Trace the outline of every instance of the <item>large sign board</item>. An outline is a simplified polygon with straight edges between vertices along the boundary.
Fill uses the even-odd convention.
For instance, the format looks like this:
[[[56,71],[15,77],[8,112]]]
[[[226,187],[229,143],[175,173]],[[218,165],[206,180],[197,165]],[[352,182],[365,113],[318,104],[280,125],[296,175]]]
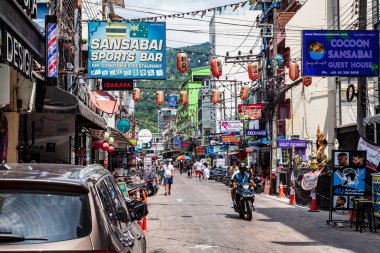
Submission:
[[[221,137],[222,143],[240,143],[241,139],[240,140],[240,135],[222,135]]]
[[[166,79],[166,24],[162,22],[149,23],[139,22],[100,22],[94,21],[88,23],[89,37],[89,55],[88,74],[90,78],[125,78],[138,79]]]
[[[246,129],[246,136],[255,136],[266,137],[267,135],[267,131],[264,129]]]
[[[260,120],[262,117],[262,111],[264,108],[264,104],[239,104],[238,106],[239,116],[240,120]]]
[[[353,209],[353,200],[364,196],[365,192],[366,164],[366,151],[350,150],[333,150],[332,153],[333,162],[332,179],[332,194],[331,198],[332,202],[331,205],[333,211],[339,209],[344,210]]]
[[[239,120],[236,120],[232,121],[221,121],[220,124],[220,133],[240,133],[241,127],[241,122]]]
[[[347,30],[304,30],[302,33],[302,74],[305,76],[379,76],[379,31]]]

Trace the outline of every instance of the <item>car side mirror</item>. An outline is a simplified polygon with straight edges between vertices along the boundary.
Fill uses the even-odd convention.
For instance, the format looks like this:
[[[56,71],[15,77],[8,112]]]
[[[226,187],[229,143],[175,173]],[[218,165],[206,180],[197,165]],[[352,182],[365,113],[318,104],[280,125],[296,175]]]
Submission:
[[[143,201],[139,201],[135,203],[132,209],[132,211],[131,215],[134,221],[135,220],[140,220],[145,216],[148,214],[148,209],[146,203],[142,202]]]

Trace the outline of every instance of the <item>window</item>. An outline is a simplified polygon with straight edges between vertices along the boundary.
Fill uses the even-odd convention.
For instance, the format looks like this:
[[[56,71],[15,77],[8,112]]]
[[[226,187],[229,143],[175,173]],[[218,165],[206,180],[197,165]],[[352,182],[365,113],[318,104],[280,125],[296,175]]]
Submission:
[[[82,194],[48,191],[38,191],[28,190],[28,192],[16,190],[0,190],[0,233],[8,233],[28,237],[45,237],[49,240],[28,240],[14,243],[23,244],[53,242],[76,239],[89,235],[91,228],[91,221],[90,208],[87,194]]]
[[[98,183],[97,188],[103,207],[108,217],[111,224],[117,227],[122,230],[126,229],[128,223],[131,221],[129,215],[125,209],[122,204],[123,199],[122,194],[120,190],[117,185],[112,182],[110,177],[106,177],[105,179]]]

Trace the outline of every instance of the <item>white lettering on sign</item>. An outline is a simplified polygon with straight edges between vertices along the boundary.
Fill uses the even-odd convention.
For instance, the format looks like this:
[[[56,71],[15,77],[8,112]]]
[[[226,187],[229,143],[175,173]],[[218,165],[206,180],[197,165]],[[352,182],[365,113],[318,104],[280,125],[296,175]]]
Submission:
[[[21,44],[13,35],[6,31],[5,34],[6,39],[5,40],[6,46],[5,44],[6,52],[6,59],[9,63],[26,76],[26,77],[31,78],[32,72],[32,57],[28,49]]]
[[[156,50],[162,50],[163,44],[163,40],[150,40],[152,41],[146,40],[134,40],[122,38],[111,38],[113,39],[108,38],[102,39],[98,38],[94,38],[91,42],[90,47],[94,50],[133,50],[144,51],[149,50],[147,51]]]
[[[33,18],[36,18],[37,8],[37,0],[17,0],[17,1],[26,12],[27,14],[31,14],[32,19]]]

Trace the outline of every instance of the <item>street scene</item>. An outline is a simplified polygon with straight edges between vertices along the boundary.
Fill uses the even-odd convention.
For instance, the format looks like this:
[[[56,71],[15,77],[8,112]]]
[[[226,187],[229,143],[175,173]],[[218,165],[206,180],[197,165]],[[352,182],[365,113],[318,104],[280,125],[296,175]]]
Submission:
[[[99,253],[252,252],[318,252],[357,253],[378,252],[380,248],[380,80],[379,60],[380,0],[221,0],[215,1],[191,0],[0,0],[0,252],[95,252]]]

